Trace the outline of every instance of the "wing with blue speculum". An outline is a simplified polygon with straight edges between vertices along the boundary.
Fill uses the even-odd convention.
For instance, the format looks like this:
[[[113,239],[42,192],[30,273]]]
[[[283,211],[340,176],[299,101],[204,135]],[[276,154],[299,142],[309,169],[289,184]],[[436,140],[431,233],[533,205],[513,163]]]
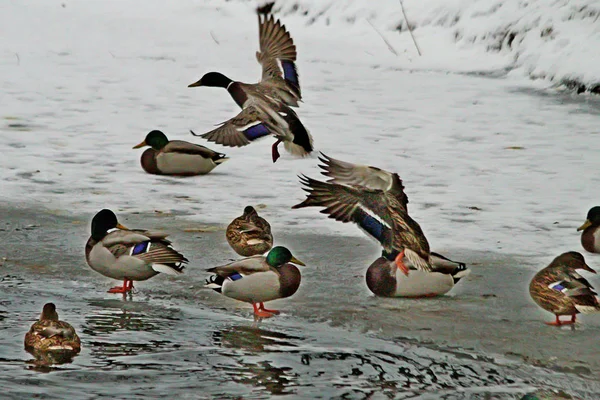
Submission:
[[[199,136],[209,141],[226,146],[233,147],[241,147],[247,145],[253,141],[271,134],[270,130],[262,120],[264,116],[262,112],[257,108],[253,106],[249,106],[244,109],[236,116],[223,123],[215,129],[209,132],[202,134],[197,134],[191,131],[194,136]]]

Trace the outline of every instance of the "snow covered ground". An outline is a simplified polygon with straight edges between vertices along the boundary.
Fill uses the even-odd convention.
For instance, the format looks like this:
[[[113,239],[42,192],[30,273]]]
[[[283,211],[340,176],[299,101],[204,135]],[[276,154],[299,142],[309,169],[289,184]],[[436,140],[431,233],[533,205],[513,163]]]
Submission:
[[[572,77],[587,83],[600,82],[598,6],[591,1],[497,1],[405,1],[406,11],[424,56],[418,58],[396,1],[301,1],[283,1],[275,8],[295,39],[304,102],[297,112],[314,137],[316,149],[341,160],[370,164],[401,173],[410,201],[410,211],[423,228],[434,249],[494,250],[535,256],[533,264],[544,264],[564,250],[581,250],[576,230],[590,207],[598,204],[600,135],[600,101],[595,97],[548,90],[554,81]],[[266,204],[262,212],[277,230],[316,231],[362,235],[358,228],[329,220],[315,209],[291,210],[304,196],[296,177],[300,172],[318,178],[317,157],[297,160],[285,153],[275,165],[270,161],[271,138],[240,149],[224,148],[191,136],[188,129],[203,133],[239,111],[223,89],[186,88],[206,72],[216,70],[240,81],[255,82],[261,74],[254,55],[258,45],[255,2],[107,0],[0,2],[0,180],[0,200],[10,203],[38,204],[50,210],[95,212],[104,207],[119,211],[173,211],[198,221],[226,224],[248,204]],[[162,129],[171,139],[191,140],[227,154],[232,158],[206,176],[190,178],[157,177],[145,174],[139,165],[140,151],[130,149],[152,129]],[[399,54],[395,56],[387,47],[375,27]],[[499,33],[514,34],[510,44]],[[531,76],[548,78],[532,83]]]

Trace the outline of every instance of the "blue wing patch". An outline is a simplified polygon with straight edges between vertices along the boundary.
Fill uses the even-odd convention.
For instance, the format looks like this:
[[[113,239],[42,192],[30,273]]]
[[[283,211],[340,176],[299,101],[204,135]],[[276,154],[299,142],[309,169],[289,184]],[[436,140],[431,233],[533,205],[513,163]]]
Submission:
[[[285,79],[291,82],[297,86],[299,85],[297,71],[294,62],[285,60],[281,61],[281,62]]]
[[[361,227],[369,234],[375,238],[380,242],[383,238],[384,228],[385,228],[383,224],[379,221],[366,213],[365,212],[360,222],[358,222]]]
[[[229,279],[233,281],[235,281],[241,279],[242,279],[242,275],[236,272],[228,276]]]
[[[550,288],[561,292],[568,288],[562,285],[562,282],[556,282],[549,285],[547,286]]]
[[[260,123],[260,124],[255,125],[244,130],[244,134],[248,140],[252,141],[253,140],[269,135],[270,133],[266,126],[264,124]]]
[[[132,248],[131,253],[132,256],[135,255],[144,253],[148,251],[150,247],[150,241],[146,241],[148,242],[145,242],[137,244]]]

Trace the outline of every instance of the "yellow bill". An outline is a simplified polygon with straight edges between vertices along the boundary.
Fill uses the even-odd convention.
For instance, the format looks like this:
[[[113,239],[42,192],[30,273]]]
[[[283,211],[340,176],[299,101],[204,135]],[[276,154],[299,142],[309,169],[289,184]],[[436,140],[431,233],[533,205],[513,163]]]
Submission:
[[[292,257],[290,261],[291,262],[298,265],[305,266],[306,266],[305,264],[293,256]]]
[[[577,231],[578,231],[584,230],[593,224],[588,220],[586,220],[585,223],[578,228],[577,227]]]

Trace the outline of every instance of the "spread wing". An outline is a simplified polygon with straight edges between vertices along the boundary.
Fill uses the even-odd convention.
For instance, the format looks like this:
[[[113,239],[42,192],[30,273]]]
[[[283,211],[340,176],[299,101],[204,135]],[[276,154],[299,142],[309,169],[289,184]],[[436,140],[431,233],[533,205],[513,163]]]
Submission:
[[[261,65],[263,69],[261,83],[270,83],[277,86],[281,86],[286,88],[299,100],[301,96],[298,73],[295,63],[297,55],[294,43],[289,33],[279,20],[274,20],[274,16],[258,12],[259,28],[259,39],[260,51],[256,53],[257,60]]]
[[[328,182],[346,185],[364,187],[370,189],[376,189],[393,193],[403,206],[407,209],[408,198],[404,192],[404,187],[398,174],[389,172],[373,166],[359,165],[335,159],[327,156],[321,152],[319,159],[323,164],[318,166],[323,170],[322,174],[331,178]]]
[[[208,159],[223,158],[225,155],[222,153],[216,152],[204,146],[184,141],[178,140],[171,140],[161,151],[167,153],[171,152],[182,153],[193,155],[198,155]]]
[[[269,271],[270,269],[263,256],[258,255],[241,259],[228,264],[207,269],[208,272],[212,272],[222,277],[227,277],[235,273],[239,273],[247,276],[253,273]]]
[[[258,108],[254,106],[248,106],[242,110],[239,114],[223,123],[217,128],[204,134],[198,135],[191,131],[194,136],[199,136],[215,143],[231,147],[241,147],[247,145],[252,141],[270,134],[271,133],[266,123],[262,122],[264,118],[263,112]]]

